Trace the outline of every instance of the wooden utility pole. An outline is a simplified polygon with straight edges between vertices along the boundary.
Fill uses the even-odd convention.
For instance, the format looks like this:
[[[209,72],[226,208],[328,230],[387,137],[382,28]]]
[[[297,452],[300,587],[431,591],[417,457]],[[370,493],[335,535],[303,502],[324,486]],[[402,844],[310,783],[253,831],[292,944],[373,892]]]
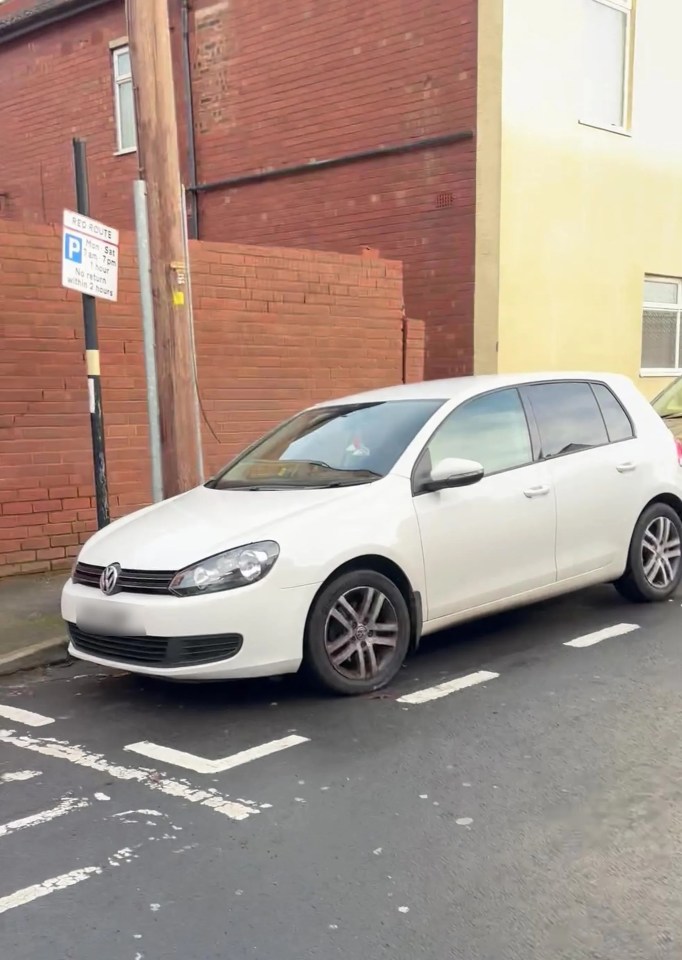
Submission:
[[[126,14],[136,106],[140,176],[147,184],[149,231],[160,430],[164,497],[170,497],[199,484],[200,441],[196,413],[196,393],[193,340],[188,292],[188,265],[185,259],[184,229],[173,69],[167,0],[126,0]]]

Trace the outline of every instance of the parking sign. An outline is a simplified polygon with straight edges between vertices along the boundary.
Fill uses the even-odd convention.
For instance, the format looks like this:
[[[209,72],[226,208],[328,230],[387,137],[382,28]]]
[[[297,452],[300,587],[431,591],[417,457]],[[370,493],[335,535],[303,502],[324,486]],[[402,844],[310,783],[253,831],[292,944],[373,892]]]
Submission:
[[[118,231],[90,218],[65,209],[63,220],[62,271],[62,286],[84,294],[112,301],[117,300],[119,246],[119,235]]]

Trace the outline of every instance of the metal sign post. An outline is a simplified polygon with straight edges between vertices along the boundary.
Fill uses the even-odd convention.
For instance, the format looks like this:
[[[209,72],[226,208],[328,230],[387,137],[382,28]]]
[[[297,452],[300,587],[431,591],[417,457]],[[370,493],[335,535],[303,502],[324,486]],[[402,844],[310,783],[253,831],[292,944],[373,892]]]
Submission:
[[[89,198],[85,142],[74,138],[73,143],[77,212],[64,210],[62,258],[62,286],[81,292],[85,338],[86,361],[98,529],[107,525],[110,521],[100,374],[100,358],[97,332],[96,297],[111,300],[117,300],[118,264],[118,231],[91,219],[89,215]]]
[[[158,385],[157,380],[155,352],[154,310],[151,274],[151,264],[146,181],[136,180],[133,185],[134,206],[135,214],[143,337],[148,413],[151,468],[152,496],[154,503],[163,500],[162,454],[160,434]]]

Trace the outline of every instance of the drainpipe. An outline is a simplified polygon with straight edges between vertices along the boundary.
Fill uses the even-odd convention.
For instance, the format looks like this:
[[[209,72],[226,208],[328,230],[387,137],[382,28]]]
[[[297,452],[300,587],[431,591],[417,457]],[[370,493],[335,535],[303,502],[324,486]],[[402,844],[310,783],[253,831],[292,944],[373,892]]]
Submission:
[[[189,182],[187,191],[188,201],[188,233],[190,239],[199,239],[199,216],[197,182],[196,140],[195,135],[191,64],[190,35],[189,25],[190,11],[189,0],[182,0],[181,11],[183,89],[185,108],[185,120],[187,135],[187,158]]]

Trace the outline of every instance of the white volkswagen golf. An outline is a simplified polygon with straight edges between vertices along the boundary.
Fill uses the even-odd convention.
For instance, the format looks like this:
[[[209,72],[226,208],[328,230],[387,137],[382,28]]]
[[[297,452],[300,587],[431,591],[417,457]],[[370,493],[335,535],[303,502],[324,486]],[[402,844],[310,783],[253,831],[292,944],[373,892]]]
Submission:
[[[204,486],[126,517],[95,534],[84,546],[63,593],[62,606],[73,656],[130,671],[182,680],[241,678],[297,672],[301,666],[327,689],[343,694],[360,694],[387,685],[422,636],[464,620],[610,581],[625,598],[643,603],[671,597],[682,577],[682,471],[677,443],[656,413],[627,378],[598,374],[475,377],[394,387],[316,406],[297,415],[245,451]]]

